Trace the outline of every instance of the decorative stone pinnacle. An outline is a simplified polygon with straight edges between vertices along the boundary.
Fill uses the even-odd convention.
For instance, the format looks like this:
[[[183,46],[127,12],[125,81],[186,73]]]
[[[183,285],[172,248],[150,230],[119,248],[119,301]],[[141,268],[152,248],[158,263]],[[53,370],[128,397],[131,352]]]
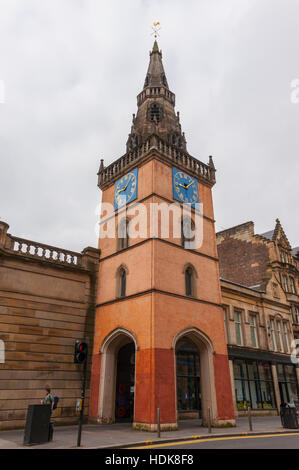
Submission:
[[[103,170],[104,172],[104,159],[102,159],[101,158],[100,163],[101,161],[98,173],[98,176]]]
[[[212,156],[209,156],[209,164],[210,168],[214,169],[215,171],[215,168]]]

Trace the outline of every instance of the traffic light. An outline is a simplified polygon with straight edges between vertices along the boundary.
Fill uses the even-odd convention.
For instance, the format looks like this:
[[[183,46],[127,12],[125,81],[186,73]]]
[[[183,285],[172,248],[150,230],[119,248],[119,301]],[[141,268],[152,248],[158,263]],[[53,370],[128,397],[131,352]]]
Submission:
[[[88,346],[86,342],[76,341],[75,345],[74,358],[74,363],[82,363],[86,361],[87,360]]]

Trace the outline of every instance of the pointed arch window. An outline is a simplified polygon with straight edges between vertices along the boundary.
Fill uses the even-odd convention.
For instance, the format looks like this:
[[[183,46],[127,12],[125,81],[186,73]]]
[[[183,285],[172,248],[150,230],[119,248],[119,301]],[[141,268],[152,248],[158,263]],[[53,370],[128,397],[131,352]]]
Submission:
[[[185,272],[185,280],[186,294],[187,296],[191,296],[192,294],[192,269],[189,267],[188,267]]]
[[[126,295],[126,271],[123,269],[121,272],[121,277],[120,281],[121,287],[120,297],[125,297]]]
[[[186,265],[184,269],[185,285],[185,295],[189,297],[196,297],[196,281],[197,275],[195,270],[193,266],[189,264],[187,265]]]
[[[124,249],[128,247],[129,245],[129,219],[124,217],[120,221],[117,228],[117,250],[119,251]]]
[[[128,270],[126,266],[122,265],[118,268],[116,278],[116,296],[117,298],[124,297],[126,296],[127,278]]]

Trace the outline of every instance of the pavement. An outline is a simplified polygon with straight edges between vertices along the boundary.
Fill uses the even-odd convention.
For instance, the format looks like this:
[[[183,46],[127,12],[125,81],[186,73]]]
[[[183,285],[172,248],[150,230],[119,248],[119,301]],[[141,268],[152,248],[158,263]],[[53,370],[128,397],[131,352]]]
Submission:
[[[133,430],[130,423],[118,423],[110,425],[84,425],[83,428],[80,448],[85,449],[113,449],[144,445],[149,445],[157,443],[175,442],[182,440],[198,438],[208,438],[235,436],[261,434],[269,434],[287,432],[299,432],[299,429],[286,429],[282,427],[280,418],[279,416],[259,417],[252,416],[252,431],[249,430],[249,423],[246,417],[236,418],[236,427],[226,428],[212,428],[212,432],[209,435],[208,428],[202,427],[200,420],[187,420],[179,422],[179,429],[175,431],[161,432],[161,437],[157,438],[157,432],[148,432]],[[77,434],[78,426],[60,426],[54,428],[54,432],[53,441],[41,445],[27,446],[23,446],[24,430],[18,430],[0,431],[0,449],[73,449],[77,448]]]

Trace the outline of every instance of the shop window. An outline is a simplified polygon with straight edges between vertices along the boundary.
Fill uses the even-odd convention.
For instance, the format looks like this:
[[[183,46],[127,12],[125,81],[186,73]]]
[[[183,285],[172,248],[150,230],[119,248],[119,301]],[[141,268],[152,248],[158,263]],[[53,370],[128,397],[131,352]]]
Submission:
[[[253,409],[272,409],[276,407],[274,391],[274,387],[270,363],[262,361],[240,360],[233,360],[234,372],[234,379],[236,403],[239,410],[246,410],[249,406]]]
[[[295,405],[298,410],[299,408],[299,403],[298,386],[295,366],[291,365],[283,364],[277,364],[277,372],[278,382],[280,394],[280,398],[282,403],[291,403]]]

